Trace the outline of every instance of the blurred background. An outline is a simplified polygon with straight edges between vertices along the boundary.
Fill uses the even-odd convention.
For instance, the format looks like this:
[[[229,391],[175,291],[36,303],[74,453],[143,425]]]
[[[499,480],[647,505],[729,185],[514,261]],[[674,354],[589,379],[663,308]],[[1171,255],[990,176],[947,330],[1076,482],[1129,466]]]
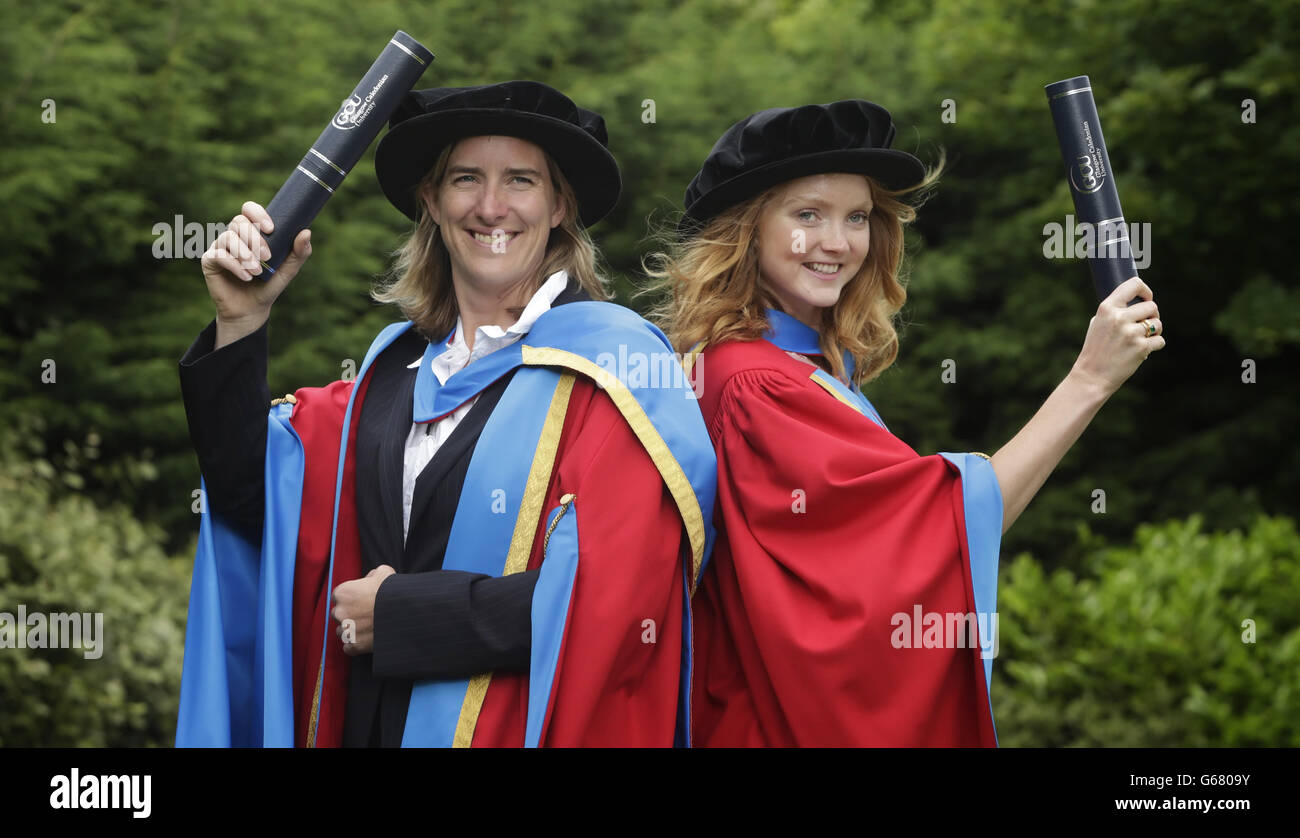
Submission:
[[[175,224],[227,222],[249,198],[265,205],[397,28],[438,54],[416,87],[472,85],[523,77],[547,82],[603,115],[626,182],[619,208],[593,230],[623,303],[647,310],[638,259],[654,247],[647,230],[672,220],[689,181],[721,131],[755,109],[857,97],[883,103],[899,125],[895,145],[933,164],[945,150],[949,169],[908,237],[909,296],[898,363],[864,389],[891,429],[920,453],[998,449],[1069,371],[1098,302],[1084,261],[1044,257],[1045,227],[1073,213],[1043,85],[1078,74],[1090,75],[1127,219],[1151,225],[1146,281],[1156,292],[1168,341],[1108,403],[1004,540],[998,606],[1001,635],[991,697],[1003,746],[1300,746],[1300,457],[1287,435],[1300,424],[1294,381],[1300,357],[1300,294],[1293,250],[1300,211],[1300,5],[1293,2],[1004,2],[827,0],[626,0],[374,2],[207,0],[3,3],[0,33],[0,612],[103,612],[105,652],[0,648],[0,745],[171,745],[174,731],[199,482],[179,390],[177,361],[213,314],[198,262],[210,238],[158,257]],[[313,256],[271,313],[271,394],[338,380],[398,311],[374,305],[366,293],[412,225],[384,200],[373,174],[373,145],[313,225]]]

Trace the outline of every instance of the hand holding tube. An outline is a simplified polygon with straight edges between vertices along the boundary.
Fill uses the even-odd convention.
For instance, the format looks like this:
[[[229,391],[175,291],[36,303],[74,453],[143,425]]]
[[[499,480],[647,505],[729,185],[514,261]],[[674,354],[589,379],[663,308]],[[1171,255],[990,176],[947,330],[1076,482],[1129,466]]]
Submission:
[[[1096,315],[1091,319],[1083,346],[1070,374],[1085,381],[1107,397],[1117,391],[1151,353],[1164,348],[1163,326],[1152,290],[1139,277],[1133,276],[1121,284],[1099,304]],[[1126,301],[1138,297],[1140,301],[1129,305]]]
[[[296,275],[311,253],[310,230],[303,229],[295,239],[292,252],[282,262],[278,271],[265,282],[253,280],[264,272],[261,263],[269,255],[269,246],[263,236],[274,232],[274,222],[265,208],[249,200],[204,254],[201,263],[206,284],[216,310],[217,333],[215,350],[259,329],[269,316],[271,306]]]

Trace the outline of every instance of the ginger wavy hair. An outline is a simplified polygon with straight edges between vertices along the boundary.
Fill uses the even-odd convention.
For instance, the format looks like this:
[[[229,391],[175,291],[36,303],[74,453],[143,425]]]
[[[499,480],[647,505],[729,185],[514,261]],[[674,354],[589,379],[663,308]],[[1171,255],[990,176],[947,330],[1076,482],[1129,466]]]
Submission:
[[[455,143],[443,150],[435,164],[417,186],[421,209],[419,220],[410,236],[393,253],[395,260],[383,278],[372,287],[370,295],[376,302],[397,305],[406,319],[411,320],[418,331],[429,340],[441,340],[456,326],[458,307],[453,284],[450,258],[440,230],[428,210],[442,184]],[[600,271],[598,250],[578,217],[579,205],[575,192],[551,156],[543,151],[553,188],[564,203],[565,211],[561,223],[551,230],[541,265],[529,286],[531,296],[555,271],[564,270],[595,300],[606,300],[612,296]]]
[[[642,268],[653,281],[648,290],[668,297],[651,311],[650,319],[664,331],[678,351],[685,353],[702,340],[711,345],[730,340],[749,341],[760,339],[770,327],[763,309],[784,309],[759,280],[757,232],[764,211],[785,184],[780,184],[723,212],[688,239],[679,241],[669,233],[656,236],[666,246],[643,260]],[[844,287],[836,305],[823,309],[819,343],[835,377],[849,380],[842,357],[846,350],[853,356],[855,368],[851,380],[858,386],[877,377],[896,360],[898,352],[897,318],[906,298],[906,278],[902,273],[905,226],[916,219],[916,209],[927,199],[943,170],[943,155],[917,185],[900,190],[888,190],[866,175],[874,206],[869,216],[870,246],[862,268]]]

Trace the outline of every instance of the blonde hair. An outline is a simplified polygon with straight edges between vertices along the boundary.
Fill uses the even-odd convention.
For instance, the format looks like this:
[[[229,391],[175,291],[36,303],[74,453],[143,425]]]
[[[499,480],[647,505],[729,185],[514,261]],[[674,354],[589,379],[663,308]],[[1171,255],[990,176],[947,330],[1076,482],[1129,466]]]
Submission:
[[[420,207],[420,217],[412,233],[394,253],[395,260],[385,275],[371,290],[371,298],[380,303],[397,305],[404,316],[429,340],[441,340],[455,327],[458,311],[453,285],[450,257],[438,226],[428,212],[429,203],[435,201],[456,142],[442,151],[436,163],[415,188]],[[599,270],[597,249],[579,218],[579,206],[575,192],[551,156],[543,151],[549,175],[556,193],[564,203],[564,215],[559,225],[551,230],[542,262],[529,288],[532,294],[555,271],[564,270],[595,300],[609,299],[611,295]]]
[[[730,340],[749,341],[760,339],[770,328],[764,308],[784,309],[759,281],[757,230],[764,211],[784,184],[779,184],[711,219],[698,233],[682,241],[668,241],[664,250],[651,254],[641,265],[654,282],[649,290],[669,293],[668,298],[651,312],[650,318],[665,332],[679,352],[685,352],[703,340],[711,345]],[[836,304],[821,311],[820,347],[836,378],[848,379],[842,355],[847,350],[855,360],[852,381],[858,385],[873,379],[891,365],[898,355],[897,316],[906,299],[905,277],[901,275],[905,226],[916,219],[916,208],[925,201],[943,169],[944,157],[941,151],[939,162],[918,184],[899,190],[888,190],[866,175],[874,205],[869,217],[870,245],[863,266],[845,285]]]

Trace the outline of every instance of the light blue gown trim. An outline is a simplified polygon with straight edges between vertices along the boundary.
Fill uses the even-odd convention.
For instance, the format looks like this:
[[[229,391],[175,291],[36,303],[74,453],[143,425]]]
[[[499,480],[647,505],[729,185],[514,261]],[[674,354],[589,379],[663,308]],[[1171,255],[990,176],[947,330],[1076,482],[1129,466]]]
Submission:
[[[525,739],[525,747],[534,748],[539,746],[551,699],[555,673],[559,662],[579,559],[577,501],[573,500],[568,509],[558,508],[548,519],[548,528],[554,523],[556,515],[562,515],[551,534],[532,602],[532,643],[530,659],[529,694]]]

